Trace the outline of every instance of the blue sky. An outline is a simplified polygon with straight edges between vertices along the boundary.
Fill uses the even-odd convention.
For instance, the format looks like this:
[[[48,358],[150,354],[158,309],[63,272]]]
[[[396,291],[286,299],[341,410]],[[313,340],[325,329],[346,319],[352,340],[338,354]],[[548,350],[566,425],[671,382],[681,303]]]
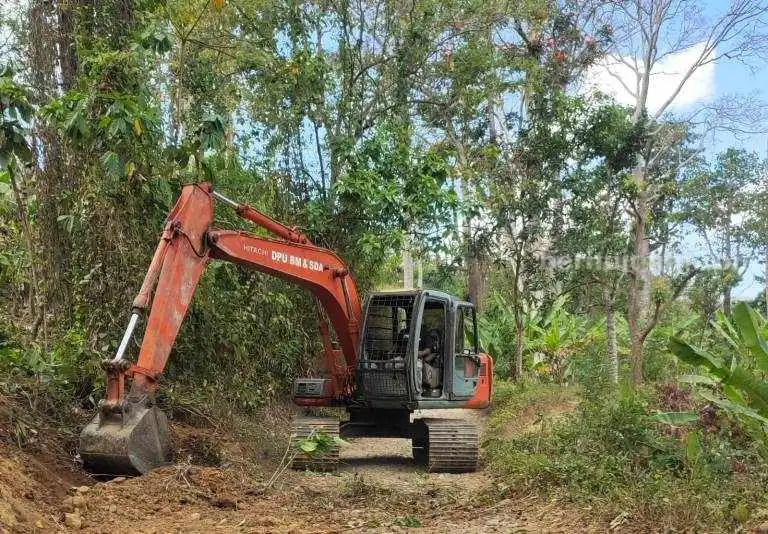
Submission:
[[[714,81],[715,89],[714,93],[716,97],[732,94],[758,93],[762,98],[766,98],[766,90],[768,86],[768,61],[759,68],[750,69],[747,65],[731,61],[716,63]],[[718,133],[712,147],[716,150],[721,150],[730,146],[756,151],[761,155],[765,155],[768,135],[764,133],[746,136],[746,139],[738,139],[724,133]]]

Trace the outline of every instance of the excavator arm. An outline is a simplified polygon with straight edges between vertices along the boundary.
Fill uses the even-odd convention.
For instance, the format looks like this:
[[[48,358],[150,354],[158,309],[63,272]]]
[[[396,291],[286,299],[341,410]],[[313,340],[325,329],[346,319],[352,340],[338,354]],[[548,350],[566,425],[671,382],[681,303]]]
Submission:
[[[209,184],[185,185],[179,199],[166,220],[161,237],[140,290],[133,304],[129,324],[114,358],[105,361],[103,365],[107,373],[106,393],[97,415],[81,434],[80,454],[90,471],[104,474],[143,473],[166,461],[169,447],[165,415],[151,403],[159,380],[207,263],[213,259],[237,263],[300,285],[314,295],[322,308],[320,329],[324,350],[324,364],[327,385],[323,398],[306,399],[307,404],[331,404],[352,395],[354,371],[357,363],[359,322],[361,315],[360,300],[353,280],[342,260],[331,251],[314,245],[301,233],[278,222],[249,206],[237,203],[214,191]],[[234,209],[242,217],[267,230],[276,238],[262,237],[242,232],[212,228],[214,200],[219,200]],[[130,364],[123,358],[141,314],[149,312],[146,328],[136,364]],[[332,323],[340,349],[334,348],[324,316]],[[126,380],[132,380],[130,392],[125,394]]]

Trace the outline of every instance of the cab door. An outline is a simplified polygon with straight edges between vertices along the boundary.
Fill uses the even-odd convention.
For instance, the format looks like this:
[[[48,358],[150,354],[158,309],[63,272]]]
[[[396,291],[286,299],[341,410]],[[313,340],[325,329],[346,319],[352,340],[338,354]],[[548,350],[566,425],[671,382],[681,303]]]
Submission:
[[[476,316],[474,307],[468,303],[458,303],[456,308],[454,330],[453,379],[453,397],[459,399],[472,397],[476,391],[478,383],[479,367]]]

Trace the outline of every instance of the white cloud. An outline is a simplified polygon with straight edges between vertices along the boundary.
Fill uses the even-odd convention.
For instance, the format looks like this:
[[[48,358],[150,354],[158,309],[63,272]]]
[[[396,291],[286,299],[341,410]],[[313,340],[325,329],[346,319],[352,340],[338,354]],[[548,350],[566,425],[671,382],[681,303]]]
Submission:
[[[663,105],[676,89],[688,70],[700,56],[704,47],[704,43],[700,43],[689,48],[662,58],[654,67],[651,73],[647,104],[650,113],[654,113]],[[631,58],[622,58],[624,62],[620,61],[617,57],[609,55],[587,73],[587,87],[613,96],[618,102],[628,105],[635,105],[636,76],[632,69],[624,63],[634,64]],[[698,68],[687,81],[667,111],[686,109],[697,103],[710,100],[715,94],[715,62],[710,62]]]

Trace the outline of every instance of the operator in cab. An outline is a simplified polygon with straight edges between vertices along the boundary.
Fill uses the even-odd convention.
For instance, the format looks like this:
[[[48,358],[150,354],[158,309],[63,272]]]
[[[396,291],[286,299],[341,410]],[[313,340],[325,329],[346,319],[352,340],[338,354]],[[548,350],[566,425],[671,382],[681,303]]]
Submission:
[[[440,348],[440,343],[442,336],[439,330],[434,328],[428,331],[426,327],[422,327],[419,345],[418,355],[419,359],[422,363],[422,384],[424,397],[440,397],[442,394],[442,356]]]

